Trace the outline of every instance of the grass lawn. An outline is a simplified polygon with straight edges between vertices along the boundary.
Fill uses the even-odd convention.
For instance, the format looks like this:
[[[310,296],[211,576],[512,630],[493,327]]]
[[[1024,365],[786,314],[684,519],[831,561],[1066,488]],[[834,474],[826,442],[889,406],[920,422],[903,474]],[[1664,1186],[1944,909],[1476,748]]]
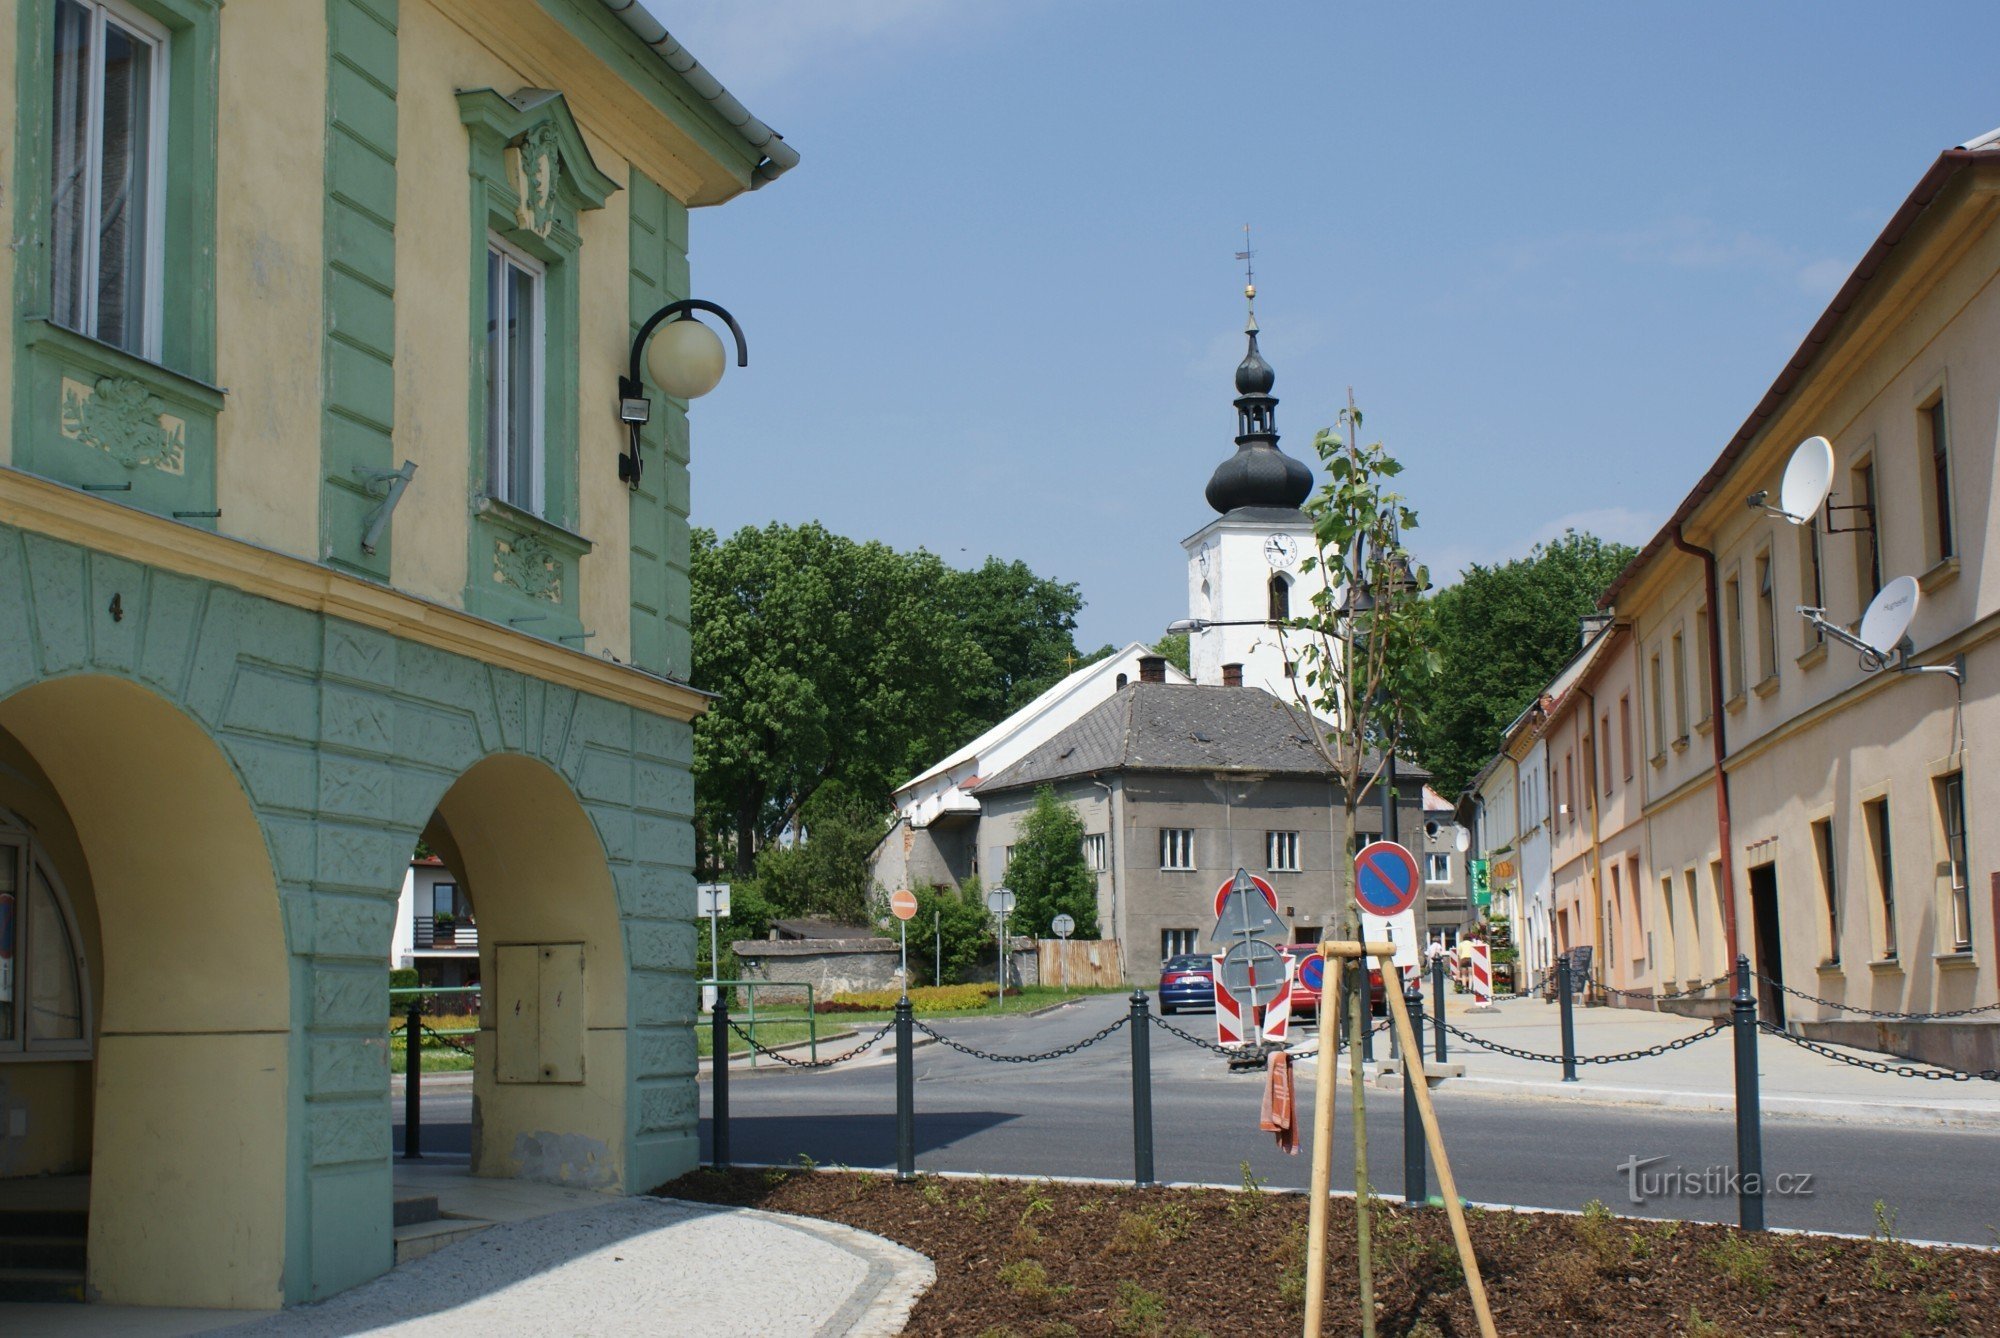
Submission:
[[[809,1040],[809,1026],[801,1015],[768,1018],[761,1010],[753,1033],[757,1043],[769,1049]],[[707,1016],[697,1016],[695,1026],[698,1055],[706,1057],[712,1055],[712,1027]],[[845,1018],[823,1017],[818,1020],[817,1032],[823,1043],[830,1035],[850,1031]],[[731,1032],[731,1054],[746,1055],[749,1047],[741,1036]],[[750,1031],[747,1015],[736,1014],[731,1017],[746,1032]]]
[[[433,1042],[421,1047],[420,1054],[422,1071],[426,1073],[467,1072],[473,1069],[473,1056],[445,1047],[441,1043]],[[392,1074],[406,1073],[406,1047],[400,1035],[390,1038],[390,1063]],[[465,1037],[462,1042],[469,1043],[475,1038]]]

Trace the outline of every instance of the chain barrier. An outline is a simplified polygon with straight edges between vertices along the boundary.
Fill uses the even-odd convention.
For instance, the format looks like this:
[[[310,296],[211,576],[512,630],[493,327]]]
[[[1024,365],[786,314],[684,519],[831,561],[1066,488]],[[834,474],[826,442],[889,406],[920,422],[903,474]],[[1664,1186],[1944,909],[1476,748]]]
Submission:
[[[1237,1058],[1238,1048],[1227,1046],[1190,1033],[1166,1021],[1163,1017],[1148,1013],[1149,1018],[1155,1026],[1184,1041],[1226,1058]],[[1316,1057],[1320,1051],[1316,1048],[1309,1051],[1290,1051],[1294,1063]],[[1371,1032],[1378,1035],[1387,1032],[1392,1024],[1392,1019],[1385,1019],[1370,1028]],[[1344,1039],[1338,1042],[1336,1053],[1348,1049],[1348,1043]]]
[[[1044,1061],[1074,1054],[1111,1036],[1130,1022],[1132,1016],[1128,1012],[1097,1032],[1072,1044],[1036,1054],[1014,1055],[982,1051],[951,1039],[919,1020],[913,1020],[913,1027],[939,1043],[970,1057],[991,1062],[1020,1064]]]
[[[894,1020],[885,1024],[874,1034],[857,1046],[839,1055],[817,1060],[798,1060],[758,1043],[731,1018],[728,1022],[729,1029],[747,1043],[759,1054],[794,1069],[810,1070],[827,1068],[858,1057],[879,1042],[895,1028]]]
[[[1690,986],[1678,991],[1659,993],[1648,990],[1628,990],[1611,987],[1594,977],[1589,980],[1590,985],[1606,993],[1625,997],[1650,999],[1665,1001],[1697,997],[1719,985],[1727,984],[1732,979],[1733,973],[1725,973],[1708,981]]]
[[[475,1053],[469,1042],[470,1038],[448,1035],[439,1031],[419,1021],[422,1037],[436,1042],[456,1052],[470,1056]]]
[[[1655,1057],[1684,1048],[1724,1033],[1730,1028],[1725,1024],[1718,1024],[1698,1033],[1642,1049],[1603,1055],[1575,1055],[1574,1062],[1578,1064],[1609,1064]],[[1503,1055],[1535,1061],[1562,1064],[1564,1060],[1562,1055],[1535,1052],[1487,1040],[1450,1023],[1445,1023],[1447,1031],[1472,1045]]]
[[[1758,1026],[1761,1031],[1786,1040],[1803,1049],[1850,1066],[1886,1075],[1939,1081],[1948,1080],[1962,1082],[1976,1080],[2000,1082],[2000,1070],[1983,1070],[1975,1073],[1940,1067],[1915,1067],[1928,1061],[1916,1061],[1894,1064],[1858,1058],[1796,1035],[1774,1024],[1760,1020]],[[1892,1056],[1900,1060],[1910,1060],[1910,1056]]]
[[[1818,997],[1804,992],[1758,972],[1757,978],[1799,999],[1837,1010],[1883,1020],[1903,1021],[1952,1019],[2000,1010],[2000,1003],[1975,1006],[1954,1010],[1929,1013],[1901,1012],[1863,1008]]]

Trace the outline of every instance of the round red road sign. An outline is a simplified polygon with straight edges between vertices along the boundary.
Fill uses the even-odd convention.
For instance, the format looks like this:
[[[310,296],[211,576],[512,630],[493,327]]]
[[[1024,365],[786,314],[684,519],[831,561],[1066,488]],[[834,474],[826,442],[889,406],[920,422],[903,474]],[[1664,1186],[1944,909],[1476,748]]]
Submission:
[[[918,900],[915,894],[907,889],[899,889],[890,896],[890,910],[899,919],[907,921],[914,917],[918,909]]]
[[[1261,877],[1250,875],[1250,880],[1259,890],[1272,911],[1277,911],[1277,899],[1273,887]],[[1220,885],[1214,897],[1214,913],[1218,918],[1222,916],[1225,903],[1228,895],[1234,885],[1233,877]]]

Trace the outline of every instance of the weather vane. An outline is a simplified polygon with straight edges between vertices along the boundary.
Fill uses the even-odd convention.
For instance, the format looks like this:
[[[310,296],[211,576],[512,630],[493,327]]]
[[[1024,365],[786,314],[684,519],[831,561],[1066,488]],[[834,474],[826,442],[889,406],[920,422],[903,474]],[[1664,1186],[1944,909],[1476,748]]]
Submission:
[[[1251,226],[1247,223],[1243,225],[1245,248],[1235,253],[1235,259],[1244,262],[1246,279],[1245,286],[1246,302],[1251,304],[1254,316],[1254,300],[1256,293],[1253,262],[1255,253],[1250,247],[1250,238]]]

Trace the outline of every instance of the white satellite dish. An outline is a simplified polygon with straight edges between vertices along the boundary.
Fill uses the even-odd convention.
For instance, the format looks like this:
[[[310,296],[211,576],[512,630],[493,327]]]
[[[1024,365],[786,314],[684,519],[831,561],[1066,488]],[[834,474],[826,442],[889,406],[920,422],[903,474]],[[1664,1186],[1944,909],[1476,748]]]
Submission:
[[[1858,629],[1858,637],[1877,657],[1887,660],[1903,640],[1919,608],[1921,596],[1918,581],[1913,577],[1905,575],[1889,581],[1871,602],[1863,616]]]
[[[1778,513],[1795,525],[1810,524],[1827,497],[1833,476],[1834,458],[1833,449],[1827,437],[1816,435],[1801,443],[1794,451],[1787,465],[1780,487]]]
[[[1469,830],[1460,825],[1457,829],[1454,840],[1456,851],[1463,853],[1469,849],[1471,839]]]

